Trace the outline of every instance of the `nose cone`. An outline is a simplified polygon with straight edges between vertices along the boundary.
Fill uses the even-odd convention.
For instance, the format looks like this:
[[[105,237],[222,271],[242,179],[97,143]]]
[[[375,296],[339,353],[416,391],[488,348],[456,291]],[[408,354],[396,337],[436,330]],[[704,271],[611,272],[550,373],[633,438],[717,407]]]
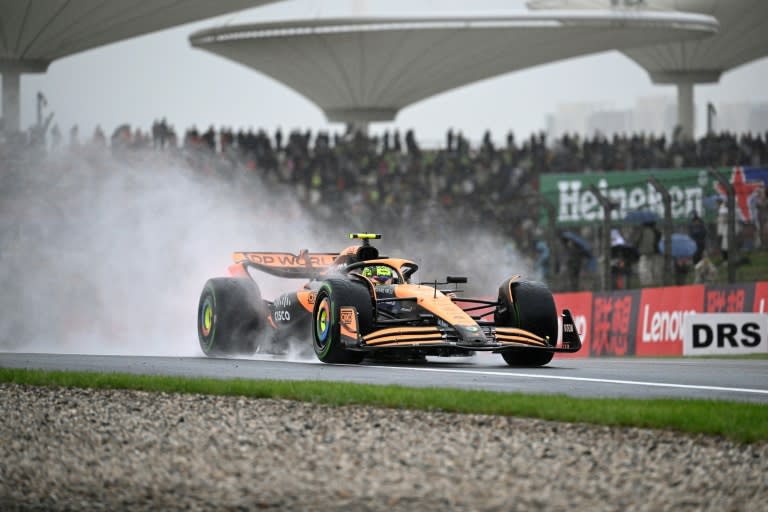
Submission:
[[[486,339],[483,330],[477,325],[454,325],[455,328],[463,342],[469,344],[482,344],[486,343]]]

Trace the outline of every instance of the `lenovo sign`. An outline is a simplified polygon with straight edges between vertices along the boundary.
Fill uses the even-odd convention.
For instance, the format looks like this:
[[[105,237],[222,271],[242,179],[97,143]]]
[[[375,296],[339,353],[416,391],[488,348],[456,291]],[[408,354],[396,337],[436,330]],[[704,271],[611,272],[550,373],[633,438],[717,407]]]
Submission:
[[[674,356],[682,354],[683,328],[685,318],[702,310],[704,295],[704,287],[700,285],[646,289],[642,291],[636,334],[637,344],[636,356]]]
[[[754,353],[768,353],[768,315],[761,313],[708,313],[689,315],[685,318],[683,328],[683,355],[735,354]]]

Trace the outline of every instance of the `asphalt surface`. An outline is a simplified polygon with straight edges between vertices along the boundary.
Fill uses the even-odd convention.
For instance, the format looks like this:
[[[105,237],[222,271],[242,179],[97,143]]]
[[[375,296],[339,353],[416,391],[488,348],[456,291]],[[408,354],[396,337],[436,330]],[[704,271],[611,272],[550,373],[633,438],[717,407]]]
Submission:
[[[400,364],[368,362],[358,365],[326,365],[312,359],[291,359],[269,356],[240,359],[219,359],[200,357],[162,357],[29,353],[0,353],[0,367],[57,370],[114,372],[138,374],[222,378],[333,381],[373,384],[393,384],[418,387],[444,387],[527,393],[562,394],[576,397],[716,399],[768,403],[768,360],[729,359],[633,358],[556,359],[547,366],[538,368],[509,368],[498,355],[480,354],[470,358],[431,359],[425,363]]]

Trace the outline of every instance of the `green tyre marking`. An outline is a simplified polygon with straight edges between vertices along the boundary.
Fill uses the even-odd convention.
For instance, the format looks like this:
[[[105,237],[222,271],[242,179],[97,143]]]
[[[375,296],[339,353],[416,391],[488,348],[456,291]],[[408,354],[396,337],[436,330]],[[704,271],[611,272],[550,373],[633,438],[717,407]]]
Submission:
[[[326,296],[322,299],[328,306],[328,317],[327,321],[328,323],[325,342],[320,351],[319,355],[322,359],[327,356],[331,349],[332,341],[332,331],[334,323],[334,311],[333,313],[334,305],[331,296],[332,291],[329,285],[323,285],[320,291],[326,291]]]
[[[210,330],[209,335],[204,337],[205,341],[205,345],[206,351],[210,351],[214,344],[216,328],[215,316],[216,306],[216,298],[214,293],[213,286],[209,283],[206,287],[209,292],[209,296],[211,300],[211,306],[210,304],[211,314],[211,319],[212,325]]]

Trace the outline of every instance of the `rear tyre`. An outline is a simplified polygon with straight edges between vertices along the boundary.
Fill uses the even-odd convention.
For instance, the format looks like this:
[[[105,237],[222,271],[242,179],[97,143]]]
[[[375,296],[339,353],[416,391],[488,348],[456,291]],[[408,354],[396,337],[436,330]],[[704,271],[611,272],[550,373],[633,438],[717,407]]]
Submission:
[[[550,290],[542,283],[536,282],[506,280],[499,289],[499,299],[500,305],[495,314],[496,325],[521,328],[548,340],[548,344],[554,347],[557,342],[557,331],[558,327],[556,306]],[[524,366],[529,367],[547,365],[553,358],[555,353],[532,349],[520,349],[502,352],[502,356],[509,366]],[[509,291],[511,287],[511,302]]]
[[[260,338],[262,337],[266,321],[266,307],[263,301],[258,287],[254,281],[249,278],[212,278],[206,282],[201,293],[198,309],[198,335],[200,346],[205,355],[213,357],[220,356],[251,355],[255,352]]]
[[[340,331],[340,308],[344,306],[352,306],[356,308],[358,313],[358,329],[364,334],[371,331],[373,323],[373,306],[370,292],[364,284],[342,279],[329,279],[323,283],[318,291],[313,311],[313,325],[312,330],[314,351],[319,360],[323,362],[340,364],[344,363],[357,364],[364,358],[364,352],[348,350],[342,343]]]

